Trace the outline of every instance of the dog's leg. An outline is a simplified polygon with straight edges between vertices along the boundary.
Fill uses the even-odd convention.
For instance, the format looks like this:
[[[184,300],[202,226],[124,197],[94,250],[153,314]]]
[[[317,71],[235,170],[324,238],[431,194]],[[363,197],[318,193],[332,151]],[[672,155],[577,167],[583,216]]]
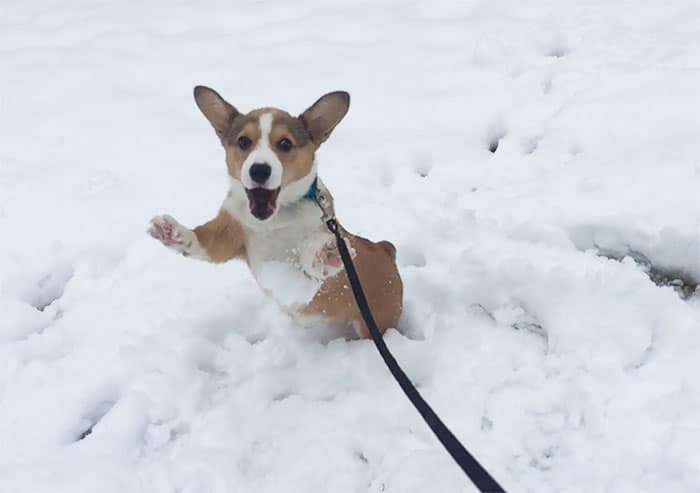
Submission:
[[[314,249],[315,251],[309,272],[319,279],[323,279],[334,276],[343,269],[343,265],[339,250],[338,251],[335,237],[330,235],[324,235],[322,243]],[[355,258],[356,252],[347,239],[345,239],[351,258]]]
[[[148,233],[168,247],[183,255],[211,262],[224,262],[237,257],[242,257],[245,251],[242,226],[230,216],[228,212],[221,210],[216,218],[191,230],[180,224],[175,219],[168,215],[158,216],[152,219]]]
[[[211,259],[201,244],[195,232],[182,225],[172,217],[168,215],[155,216],[151,221],[148,233],[154,238],[159,240],[165,246],[183,255],[208,261]]]
[[[369,330],[364,322],[360,320],[355,320],[350,323],[355,332],[358,337],[362,339],[365,338],[370,338]],[[382,332],[383,335],[383,331]]]

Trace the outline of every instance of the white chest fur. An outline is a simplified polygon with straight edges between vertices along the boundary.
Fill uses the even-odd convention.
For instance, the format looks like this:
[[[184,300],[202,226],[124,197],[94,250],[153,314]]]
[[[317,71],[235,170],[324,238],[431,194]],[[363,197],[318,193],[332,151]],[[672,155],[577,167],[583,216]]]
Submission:
[[[323,266],[319,266],[315,256],[332,235],[328,233],[320,219],[320,210],[314,202],[309,200],[295,206],[293,221],[285,221],[285,225],[263,229],[246,229],[246,251],[250,269],[261,288],[287,311],[293,313],[299,308],[309,303],[323,282]]]

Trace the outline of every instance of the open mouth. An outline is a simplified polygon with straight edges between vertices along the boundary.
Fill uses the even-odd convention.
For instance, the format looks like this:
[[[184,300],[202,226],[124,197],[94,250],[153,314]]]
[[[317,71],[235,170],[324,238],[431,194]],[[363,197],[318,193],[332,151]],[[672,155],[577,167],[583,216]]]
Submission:
[[[275,212],[276,206],[276,201],[280,191],[280,187],[272,190],[261,188],[255,188],[253,189],[246,189],[246,193],[248,198],[250,213],[256,218],[260,220],[264,220],[270,217]]]

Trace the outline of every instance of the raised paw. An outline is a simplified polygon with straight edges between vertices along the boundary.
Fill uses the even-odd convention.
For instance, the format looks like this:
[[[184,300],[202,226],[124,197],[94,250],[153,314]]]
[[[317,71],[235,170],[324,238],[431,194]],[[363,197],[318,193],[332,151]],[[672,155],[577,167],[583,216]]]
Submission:
[[[336,243],[335,238],[331,237],[324,242],[316,253],[314,261],[315,267],[322,270],[324,277],[333,275],[339,271],[343,265],[341,256]],[[356,256],[356,252],[345,238],[345,242],[352,259]]]
[[[182,225],[169,215],[155,216],[151,221],[148,233],[154,238],[160,241],[166,246],[182,251],[190,245],[193,233],[187,228]]]

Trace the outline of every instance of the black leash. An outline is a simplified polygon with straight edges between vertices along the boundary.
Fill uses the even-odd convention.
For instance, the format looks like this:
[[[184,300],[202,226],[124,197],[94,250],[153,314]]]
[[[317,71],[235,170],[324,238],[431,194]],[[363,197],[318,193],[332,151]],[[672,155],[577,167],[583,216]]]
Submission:
[[[445,448],[457,463],[467,476],[482,493],[505,493],[505,491],[496,481],[465,448],[447,427],[423,398],[399,365],[387,347],[376,325],[346,244],[340,232],[339,226],[334,217],[327,215],[324,219],[329,230],[334,234],[337,244],[355,299],[372,338],[382,358],[403,391]],[[319,200],[322,209],[328,214],[323,204]]]

